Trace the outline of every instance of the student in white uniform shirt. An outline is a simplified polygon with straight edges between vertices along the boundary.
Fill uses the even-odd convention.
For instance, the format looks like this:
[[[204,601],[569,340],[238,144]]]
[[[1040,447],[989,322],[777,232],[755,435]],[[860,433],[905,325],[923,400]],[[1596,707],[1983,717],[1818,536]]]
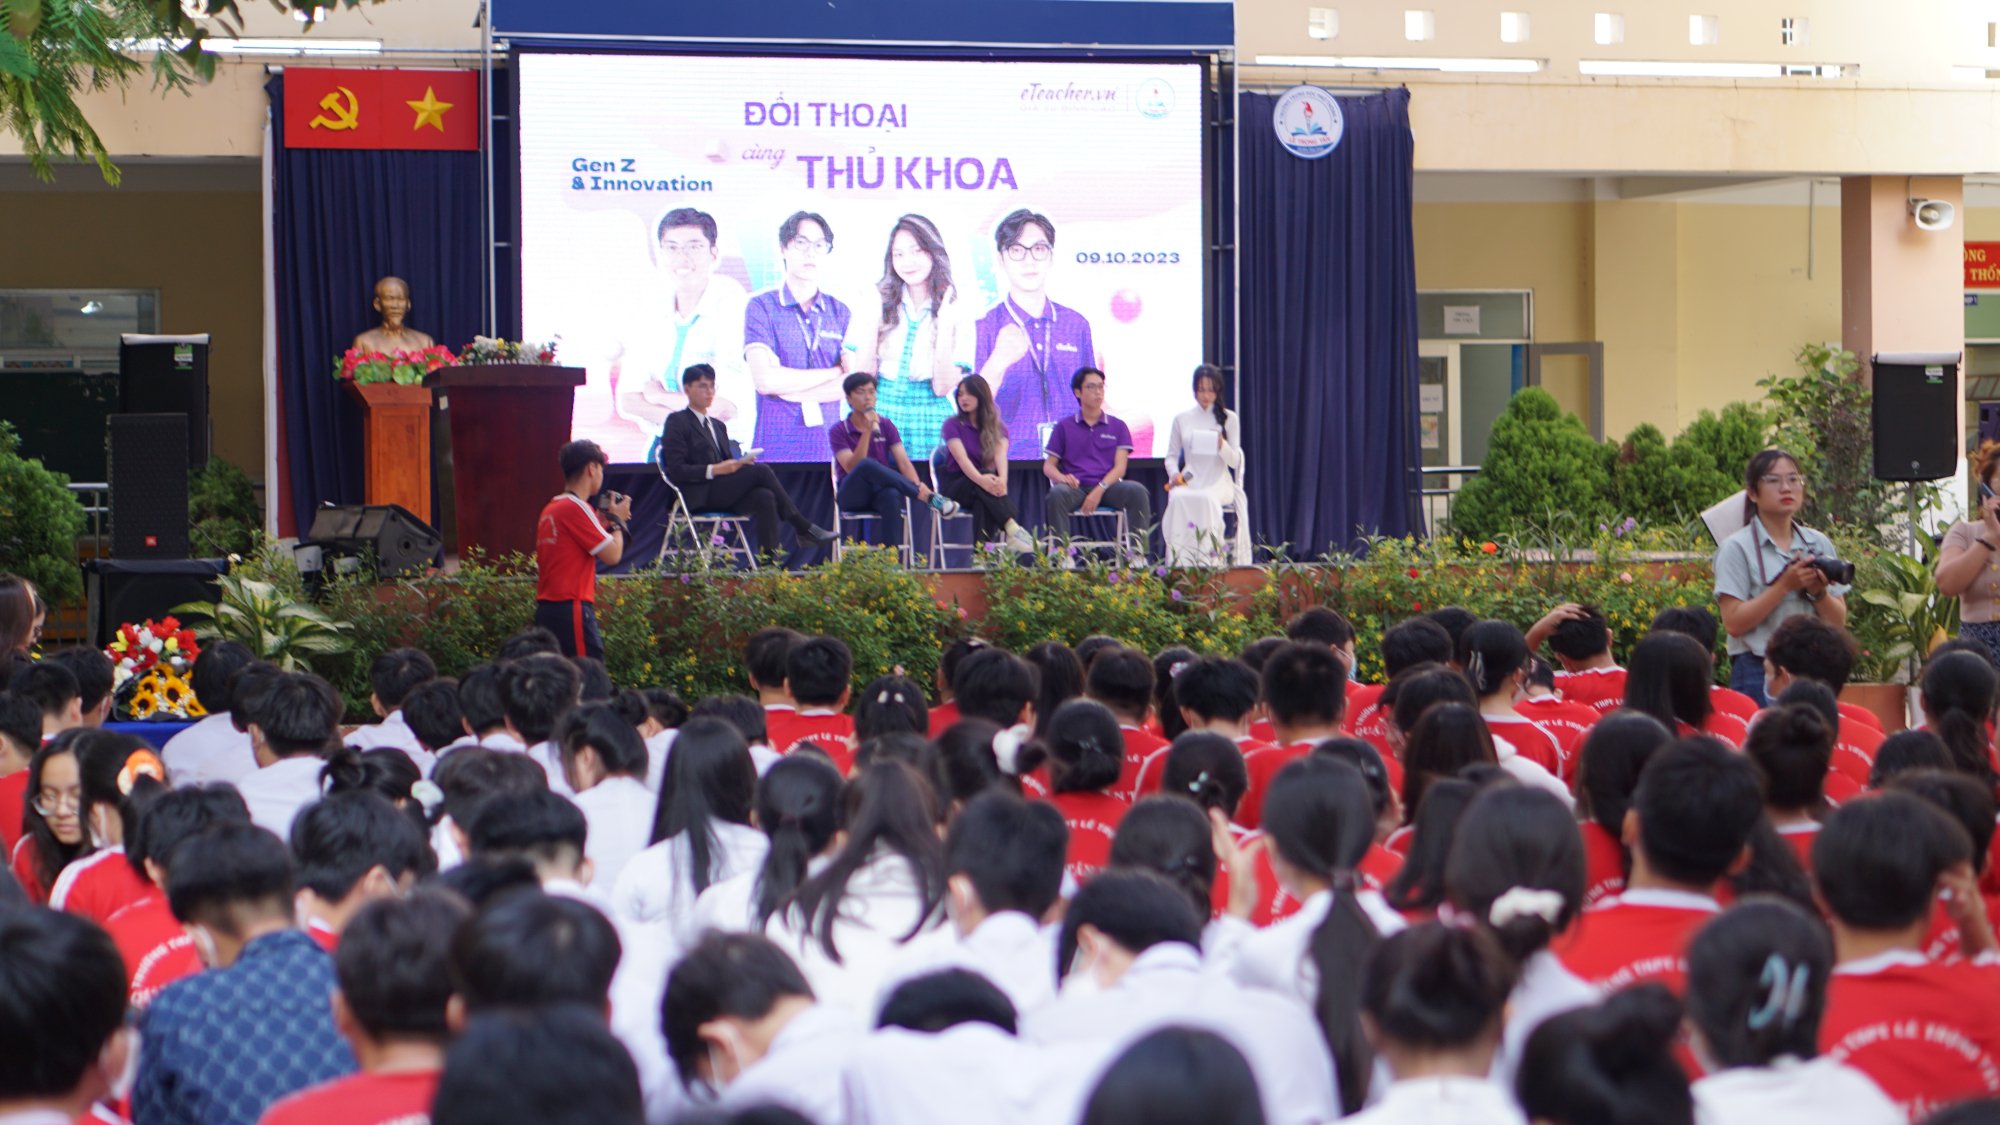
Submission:
[[[945,865],[937,830],[940,818],[934,793],[910,765],[892,761],[869,766],[848,784],[846,839],[829,864],[801,885],[788,905],[770,920],[765,930],[798,964],[821,1003],[843,1007],[863,1020],[871,1014],[881,983],[911,940],[944,923]]]
[[[338,693],[323,679],[307,674],[278,672],[245,680],[245,693],[240,702],[259,768],[236,783],[254,823],[287,840],[297,811],[321,796],[322,755],[334,742],[342,704]]]
[[[757,785],[754,821],[769,843],[760,866],[715,883],[702,891],[695,902],[693,931],[763,932],[765,924],[801,883],[824,867],[839,844],[843,779],[835,768],[817,755],[801,753],[778,761]]]
[[[1552,942],[1575,922],[1583,907],[1586,877],[1585,856],[1574,816],[1553,796],[1523,787],[1497,787],[1481,793],[1459,817],[1444,871],[1445,901],[1439,917],[1490,931],[1515,967],[1516,981],[1508,998],[1502,1042],[1494,1055],[1492,1078],[1504,1088],[1511,1089],[1523,1048],[1535,1028],[1554,1014],[1595,1003],[1600,996],[1596,989],[1567,970],[1550,948]]]
[[[845,1125],[841,1074],[865,1039],[865,1025],[849,1010],[819,1002],[798,967],[774,943],[759,935],[710,933],[704,937],[670,973],[660,1008],[669,1056],[685,1088],[698,1098],[711,1092],[725,1109],[772,1103],[794,1110],[819,1125]]]
[[[1341,1114],[1332,1058],[1310,1012],[1296,999],[1280,992],[1244,988],[1203,970],[1198,947],[1202,921],[1181,889],[1151,871],[1108,870],[1087,883],[1070,903],[1063,922],[1059,962],[1068,968],[1061,997],[1024,1020],[1023,1037],[1045,1045],[1097,1052],[1104,1063],[1145,1034],[1169,1026],[1197,1027],[1217,1033],[1242,1052],[1255,1075],[1269,1125],[1327,1121]]]
[[[545,770],[551,790],[567,796],[572,792],[564,777],[553,737],[563,717],[578,704],[582,679],[575,665],[557,654],[535,654],[504,665],[500,678],[500,691],[507,737]],[[490,740],[488,745],[500,750],[514,748],[498,740]]]
[[[1790,903],[1773,898],[1741,903],[1704,926],[1691,943],[1688,955],[1688,1017],[1695,1053],[1709,1073],[1692,1085],[1698,1125],[1813,1125],[1828,1121],[1867,1125],[1895,1125],[1906,1117],[1865,1074],[1819,1052],[1820,1025],[1833,966],[1834,947],[1821,923]]]
[[[248,734],[236,726],[232,714],[232,684],[242,671],[256,662],[251,650],[237,641],[213,641],[197,656],[189,683],[208,715],[168,740],[160,753],[171,785],[179,787],[216,782],[232,782],[258,768]]]
[[[1394,1078],[1371,1106],[1350,1119],[1359,1125],[1526,1125],[1509,1092],[1487,1077],[1501,1038],[1503,1010],[1515,975],[1512,963],[1487,931],[1428,923],[1388,937],[1373,953],[1363,977],[1362,1020],[1369,1039]]]
[[[594,868],[590,884],[599,894],[609,896],[627,863],[648,846],[658,799],[641,781],[646,765],[645,749],[636,729],[609,703],[583,704],[566,717],[557,739],[565,777],[589,826],[589,841],[586,853]]]
[[[629,690],[618,694],[620,710],[633,719],[647,750],[648,763],[644,781],[650,791],[657,793],[664,778],[665,766],[680,726],[689,718],[689,710],[680,697],[668,689],[655,687],[635,691]]]
[[[612,890],[611,901],[621,921],[636,928],[648,941],[670,951],[688,948],[699,934],[692,921],[698,896],[710,886],[761,866],[768,846],[765,835],[749,824],[758,781],[746,746],[736,728],[715,719],[691,719],[682,729],[660,793],[650,836],[655,842],[627,862]]]
[[[500,666],[489,662],[473,668],[457,681],[458,704],[462,714],[462,726],[465,737],[474,743],[496,748],[497,740],[508,739],[505,714],[500,693]],[[522,746],[505,747],[518,751]]]
[[[707,697],[697,702],[690,712],[690,718],[708,718],[721,720],[736,728],[747,744],[757,774],[760,778],[782,757],[771,746],[766,722],[769,711],[747,696],[733,694]]]
[[[437,803],[428,810],[432,822],[431,841],[441,872],[462,865],[470,850],[466,819],[488,798],[507,793],[533,792],[547,789],[546,776],[540,768],[520,754],[474,746],[455,751],[441,761],[435,778],[425,783],[437,789]]]
[[[478,739],[466,731],[463,710],[459,696],[459,682],[449,677],[440,677],[416,687],[405,697],[401,709],[402,717],[429,760],[417,759],[425,777],[435,774],[436,762],[446,753],[477,744]]]
[[[883,995],[905,980],[947,968],[964,968],[980,974],[998,986],[1023,1018],[1056,998],[1054,935],[1041,921],[1060,896],[1069,831],[1054,807],[995,790],[975,798],[952,821],[945,841],[946,907],[951,923],[910,944],[883,984]]]
[[[1203,955],[1214,960],[1256,931],[1250,920],[1258,892],[1254,866],[1237,844],[1234,828],[1217,807],[1204,812],[1202,804],[1165,793],[1140,800],[1120,823],[1109,854],[1109,866],[1115,869],[1133,868],[1155,872],[1180,887],[1204,922],[1202,945]],[[1180,772],[1204,743],[1225,755],[1236,753],[1232,744],[1216,736],[1194,733],[1177,738],[1170,778]],[[1227,904],[1219,914],[1215,911],[1215,884],[1225,855],[1230,863]],[[1240,756],[1235,760],[1237,791],[1240,795],[1243,773]]]
[[[430,656],[421,650],[407,647],[390,650],[378,655],[370,665],[371,706],[379,720],[376,724],[359,727],[344,738],[345,744],[363,750],[385,745],[409,751],[428,775],[432,755],[421,743],[403,715],[402,706],[409,693],[421,684],[437,679],[437,670]]]

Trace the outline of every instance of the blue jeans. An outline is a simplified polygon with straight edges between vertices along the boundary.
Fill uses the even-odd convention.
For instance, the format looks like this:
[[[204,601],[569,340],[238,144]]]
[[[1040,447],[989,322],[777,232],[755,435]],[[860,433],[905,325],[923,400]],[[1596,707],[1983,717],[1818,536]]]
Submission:
[[[871,513],[881,517],[884,544],[892,547],[901,545],[904,533],[903,514],[903,498],[916,501],[920,494],[920,486],[879,461],[863,457],[840,483],[836,493],[836,502],[841,512]]]
[[[1765,670],[1763,657],[1751,653],[1735,654],[1730,657],[1730,687],[1752,699],[1761,708],[1769,705],[1765,689]]]

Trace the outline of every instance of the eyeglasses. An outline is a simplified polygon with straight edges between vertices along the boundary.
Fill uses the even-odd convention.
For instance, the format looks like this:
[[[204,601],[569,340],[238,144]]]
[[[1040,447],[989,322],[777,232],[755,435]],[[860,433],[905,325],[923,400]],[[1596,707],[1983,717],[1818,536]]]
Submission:
[[[78,812],[81,808],[81,795],[80,790],[61,792],[45,789],[38,793],[33,802],[34,810],[45,817]]]
[[[1759,480],[1762,485],[1775,487],[1792,488],[1796,489],[1802,486],[1804,482],[1803,476],[1796,474],[1782,475],[1774,474],[1760,476]]]
[[[705,241],[697,241],[685,243],[666,242],[659,245],[664,256],[673,257],[698,257],[702,254],[711,250],[711,244]]]
[[[787,245],[789,249],[801,253],[824,254],[830,251],[831,243],[825,240],[811,239],[800,235],[791,240]]]
[[[1005,248],[1004,254],[1009,260],[1019,262],[1031,257],[1037,261],[1047,261],[1052,257],[1053,249],[1051,243],[1042,242],[1031,245],[1026,245],[1019,243],[1011,244]]]

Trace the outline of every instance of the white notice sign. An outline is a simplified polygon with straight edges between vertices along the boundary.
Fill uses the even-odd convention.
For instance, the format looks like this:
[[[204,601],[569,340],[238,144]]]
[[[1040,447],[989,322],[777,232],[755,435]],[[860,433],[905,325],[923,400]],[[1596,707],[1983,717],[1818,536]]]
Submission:
[[[1475,306],[1443,306],[1443,327],[1444,334],[1448,336],[1461,335],[1479,335],[1481,331],[1481,307]]]

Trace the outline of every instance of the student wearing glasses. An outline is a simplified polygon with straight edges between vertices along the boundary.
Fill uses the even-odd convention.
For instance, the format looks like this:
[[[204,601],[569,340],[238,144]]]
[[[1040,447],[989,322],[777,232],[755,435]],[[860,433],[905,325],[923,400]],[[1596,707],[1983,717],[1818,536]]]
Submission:
[[[1072,413],[1073,402],[1060,396],[1079,368],[1103,366],[1095,350],[1090,324],[1081,312],[1050,300],[1044,289],[1054,261],[1055,230],[1048,217],[1023,208],[1008,214],[994,232],[1000,268],[1007,279],[1008,294],[976,323],[975,367],[993,389],[999,413],[1011,431],[1009,460],[1037,460],[1057,419]]]
[[[833,233],[823,216],[801,210],[785,219],[777,236],[786,275],[780,284],[749,299],[744,316],[744,356],[758,397],[753,442],[769,461],[819,461],[823,455],[819,444],[827,427],[838,417],[837,403],[842,399],[843,357],[852,312],[846,304],[820,289],[821,267],[833,247]]]
[[[1845,626],[1847,585],[1833,584],[1813,560],[1838,558],[1829,537],[1796,521],[1805,500],[1805,483],[1795,459],[1783,449],[1765,449],[1750,460],[1746,473],[1746,526],[1722,542],[1715,557],[1715,592],[1731,658],[1731,687],[1762,705],[1767,702],[1764,689],[1764,647],[1779,625],[1790,617],[1813,613],[1833,626]]]
[[[718,227],[710,213],[682,206],[664,214],[655,232],[655,263],[672,292],[665,309],[649,309],[649,319],[666,312],[665,324],[643,344],[627,350],[620,360],[619,411],[657,435],[669,415],[689,405],[680,381],[682,371],[698,363],[710,364],[718,372],[713,414],[720,420],[738,425],[739,432],[752,432],[755,393],[750,384],[741,348],[747,294],[738,280],[716,271],[719,263]],[[647,460],[657,460],[657,441]]]

